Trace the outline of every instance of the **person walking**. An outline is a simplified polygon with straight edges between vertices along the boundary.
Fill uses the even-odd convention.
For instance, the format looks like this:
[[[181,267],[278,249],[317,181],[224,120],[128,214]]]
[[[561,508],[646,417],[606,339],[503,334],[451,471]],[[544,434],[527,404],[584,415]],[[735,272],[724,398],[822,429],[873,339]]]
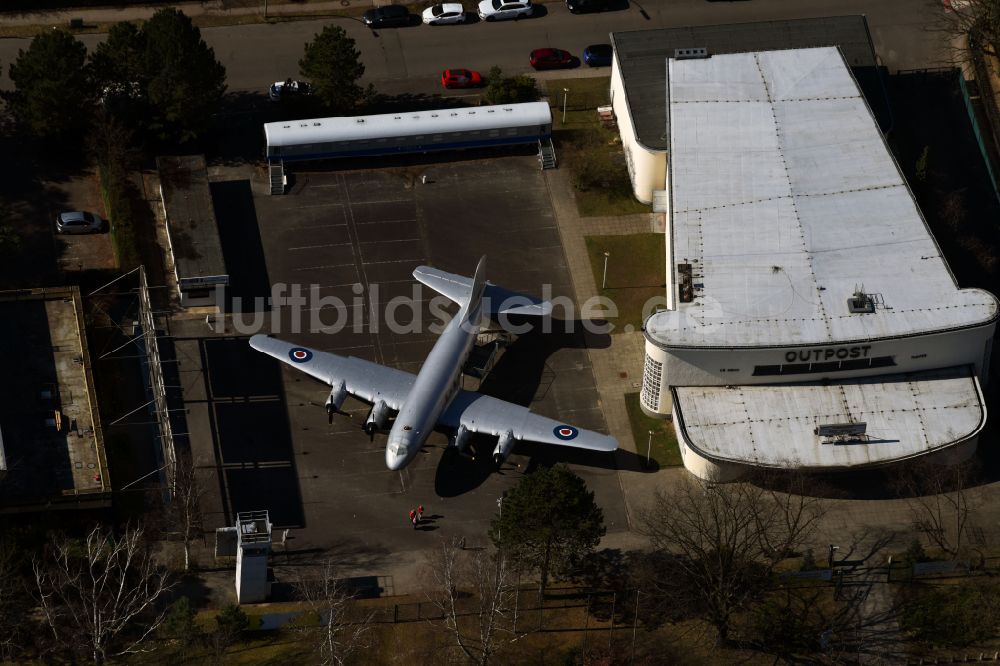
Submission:
[[[418,520],[416,511],[415,511],[411,509],[409,512],[409,517],[410,521],[412,524],[414,529],[416,529],[417,524],[417,520]]]
[[[418,523],[422,519],[424,512],[424,508],[422,504],[418,505],[417,512]]]

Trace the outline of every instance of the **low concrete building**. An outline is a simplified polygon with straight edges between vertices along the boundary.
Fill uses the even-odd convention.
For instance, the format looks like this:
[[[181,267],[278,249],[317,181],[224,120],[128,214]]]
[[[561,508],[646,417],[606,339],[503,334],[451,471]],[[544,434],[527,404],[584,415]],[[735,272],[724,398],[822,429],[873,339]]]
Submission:
[[[667,137],[667,307],[645,321],[646,356],[640,405],[651,415],[672,415],[686,468],[703,479],[734,480],[754,467],[821,471],[881,465],[933,453],[946,462],[971,456],[987,415],[981,388],[987,377],[999,302],[982,289],[960,289],[887,146],[843,52],[837,46],[666,59]]]
[[[889,114],[876,57],[864,16],[843,16],[719,25],[680,27],[611,33],[613,55],[610,95],[635,196],[642,203],[653,204],[658,194],[665,195],[666,187],[670,121],[667,105],[667,63],[670,58],[692,56],[703,50],[712,55],[822,46],[836,46],[840,48],[881,124],[889,125]]]
[[[97,407],[80,295],[77,287],[0,291],[0,319],[6,324],[0,327],[0,367],[4,367],[4,380],[0,385],[0,513],[43,510],[105,507],[111,504],[111,491],[101,422]]]
[[[209,185],[204,157],[200,155],[158,157],[156,161],[159,174],[161,199],[165,219],[170,252],[181,305],[185,307],[210,306],[221,309],[225,304],[218,299],[228,285],[229,279],[224,259]]]

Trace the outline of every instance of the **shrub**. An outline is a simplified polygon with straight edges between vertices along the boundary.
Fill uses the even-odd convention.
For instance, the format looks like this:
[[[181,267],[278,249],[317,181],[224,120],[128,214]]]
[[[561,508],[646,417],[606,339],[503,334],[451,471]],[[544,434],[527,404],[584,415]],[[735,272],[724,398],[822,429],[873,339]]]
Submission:
[[[535,85],[535,80],[530,76],[524,74],[511,77],[504,77],[502,71],[499,67],[493,66],[487,77],[487,85],[483,95],[487,102],[491,104],[519,103],[535,101],[538,99],[538,92]]]

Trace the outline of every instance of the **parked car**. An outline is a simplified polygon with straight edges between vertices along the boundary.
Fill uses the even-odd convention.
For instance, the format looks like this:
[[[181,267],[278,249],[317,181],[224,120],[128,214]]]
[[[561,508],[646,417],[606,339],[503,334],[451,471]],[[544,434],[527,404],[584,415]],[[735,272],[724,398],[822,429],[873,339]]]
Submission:
[[[269,89],[268,95],[270,101],[278,102],[282,99],[283,95],[287,97],[295,95],[306,95],[311,92],[310,85],[306,82],[294,80],[290,78],[283,81],[279,81],[272,84]]]
[[[365,24],[371,28],[400,27],[404,27],[410,25],[411,21],[411,15],[405,6],[397,5],[388,5],[369,10],[364,13],[362,19]]]
[[[566,0],[566,5],[570,12],[575,14],[608,11],[616,8],[621,0]]]
[[[422,14],[422,20],[424,24],[431,25],[440,25],[464,23],[466,19],[465,9],[461,3],[445,3],[434,5],[424,10]]]
[[[574,64],[574,57],[568,52],[564,50],[552,48],[535,49],[531,52],[529,61],[532,67],[537,70],[566,68]]]
[[[613,53],[612,45],[607,44],[588,45],[583,52],[583,61],[591,67],[608,66],[612,65]]]
[[[101,231],[104,227],[104,221],[97,215],[89,212],[77,211],[60,213],[56,219],[56,229],[57,233],[66,234],[74,234],[95,233]]]
[[[443,87],[447,89],[454,88],[464,88],[479,87],[483,85],[484,81],[482,76],[479,72],[466,69],[446,69],[441,76],[441,83]]]
[[[531,16],[534,10],[531,0],[482,0],[478,6],[478,13],[481,19],[488,21],[492,21],[510,19],[516,19]]]

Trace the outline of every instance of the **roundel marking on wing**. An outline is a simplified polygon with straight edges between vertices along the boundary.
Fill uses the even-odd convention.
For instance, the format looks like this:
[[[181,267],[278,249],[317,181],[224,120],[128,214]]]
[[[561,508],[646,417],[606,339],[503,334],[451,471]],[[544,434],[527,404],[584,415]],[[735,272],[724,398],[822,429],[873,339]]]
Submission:
[[[313,354],[310,350],[302,348],[291,348],[288,353],[290,360],[297,363],[305,363],[312,359]]]
[[[579,433],[578,429],[569,425],[562,424],[557,426],[553,429],[553,433],[558,439],[566,441],[576,438]]]

